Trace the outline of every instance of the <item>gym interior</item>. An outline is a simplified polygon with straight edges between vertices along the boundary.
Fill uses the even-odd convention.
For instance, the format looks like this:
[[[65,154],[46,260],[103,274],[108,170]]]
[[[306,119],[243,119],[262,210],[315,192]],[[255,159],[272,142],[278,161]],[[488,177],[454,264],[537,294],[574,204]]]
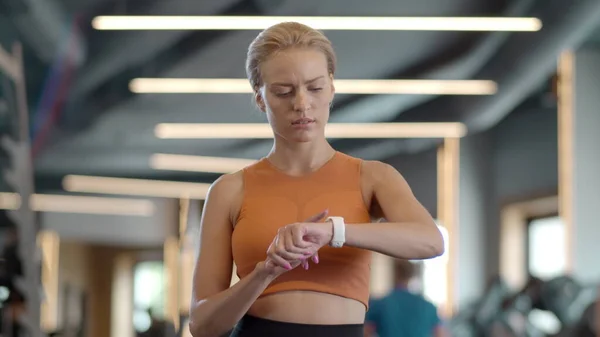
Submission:
[[[330,110],[331,144],[337,150],[362,159],[383,161],[395,167],[408,182],[417,198],[434,217],[446,242],[443,256],[416,262],[418,273],[409,286],[435,305],[451,337],[536,336],[600,337],[600,178],[600,2],[596,0],[438,0],[408,1],[225,0],[215,1],[157,0],[0,0],[0,250],[1,337],[26,336],[116,337],[191,336],[188,327],[193,271],[199,248],[201,214],[209,187],[219,176],[239,170],[265,156],[273,145],[266,118],[255,108],[243,67],[249,42],[274,19],[316,22],[333,44],[338,56],[337,78],[356,84],[340,87]],[[373,299],[385,296],[394,288],[394,259],[377,253],[372,254],[370,291]],[[361,80],[380,81],[361,91]],[[384,16],[394,19],[382,25],[375,24]],[[234,265],[231,283],[239,282]],[[315,16],[329,21],[311,21]]]

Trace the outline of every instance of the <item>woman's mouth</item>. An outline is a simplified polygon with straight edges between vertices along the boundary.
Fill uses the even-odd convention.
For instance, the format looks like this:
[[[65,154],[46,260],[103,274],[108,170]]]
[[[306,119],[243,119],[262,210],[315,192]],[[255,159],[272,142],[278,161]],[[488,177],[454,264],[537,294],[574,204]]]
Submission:
[[[294,120],[292,123],[292,125],[299,125],[299,126],[303,125],[307,125],[315,122],[315,120],[310,118],[299,118],[301,119]]]

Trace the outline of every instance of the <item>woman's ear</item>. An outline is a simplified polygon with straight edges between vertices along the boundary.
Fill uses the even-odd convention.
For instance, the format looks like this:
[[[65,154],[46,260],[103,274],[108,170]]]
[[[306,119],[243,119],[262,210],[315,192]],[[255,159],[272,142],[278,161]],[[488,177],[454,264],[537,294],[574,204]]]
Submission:
[[[331,89],[331,100],[333,103],[333,101],[335,94],[335,86],[333,74],[330,74],[329,77],[330,77]]]
[[[256,90],[254,95],[256,104],[260,110],[264,113],[266,112],[266,107],[262,93],[261,94],[260,90]]]

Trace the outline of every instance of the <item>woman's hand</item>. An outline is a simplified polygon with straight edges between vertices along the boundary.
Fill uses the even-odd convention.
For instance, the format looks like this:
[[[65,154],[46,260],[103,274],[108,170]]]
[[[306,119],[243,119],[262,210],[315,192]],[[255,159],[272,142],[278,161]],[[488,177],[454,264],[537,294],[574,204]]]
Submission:
[[[268,257],[265,263],[265,268],[269,269],[272,268],[274,273],[278,276],[286,271],[291,270],[301,265],[308,270],[308,259],[312,258],[313,262],[318,263],[318,250],[326,244],[330,242],[332,235],[332,225],[328,225],[319,221],[327,216],[328,211],[326,210],[300,223],[294,223],[281,228],[269,248],[267,253]]]

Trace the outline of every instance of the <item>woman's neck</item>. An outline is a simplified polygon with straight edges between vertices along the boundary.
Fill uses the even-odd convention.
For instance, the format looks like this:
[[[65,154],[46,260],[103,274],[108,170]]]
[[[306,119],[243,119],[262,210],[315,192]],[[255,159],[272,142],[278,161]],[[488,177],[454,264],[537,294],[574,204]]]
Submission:
[[[267,157],[270,162],[281,170],[293,173],[309,173],[319,168],[332,158],[335,152],[332,146],[328,143],[326,139],[316,140],[312,142],[308,142],[291,144],[283,140],[279,140],[275,139],[274,145]]]

